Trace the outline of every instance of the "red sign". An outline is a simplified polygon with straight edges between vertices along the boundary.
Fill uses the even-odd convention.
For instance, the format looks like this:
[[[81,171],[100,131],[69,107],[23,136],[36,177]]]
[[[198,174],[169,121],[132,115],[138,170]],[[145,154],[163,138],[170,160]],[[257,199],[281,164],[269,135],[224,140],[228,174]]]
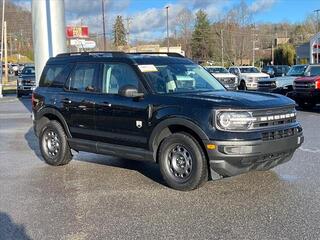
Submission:
[[[66,29],[66,34],[67,38],[89,38],[89,31],[88,26],[67,26]]]

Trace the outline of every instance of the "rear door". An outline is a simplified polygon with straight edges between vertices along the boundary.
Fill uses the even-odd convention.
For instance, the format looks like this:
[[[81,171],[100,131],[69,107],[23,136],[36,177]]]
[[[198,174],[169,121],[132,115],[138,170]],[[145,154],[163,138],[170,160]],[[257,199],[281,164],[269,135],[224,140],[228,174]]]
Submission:
[[[63,105],[64,113],[65,117],[70,129],[71,134],[74,138],[78,138],[90,140],[94,140],[95,132],[95,97],[100,91],[98,82],[99,78],[99,63],[78,63],[74,68],[67,81],[65,87],[65,91],[61,99]]]

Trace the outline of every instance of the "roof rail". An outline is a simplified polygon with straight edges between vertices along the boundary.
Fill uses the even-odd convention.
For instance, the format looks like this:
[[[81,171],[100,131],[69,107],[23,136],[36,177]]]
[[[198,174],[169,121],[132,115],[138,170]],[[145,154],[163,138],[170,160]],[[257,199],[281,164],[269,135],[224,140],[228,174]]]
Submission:
[[[127,53],[125,54],[134,55],[153,55],[162,56],[175,57],[184,58],[186,57],[181,54],[173,52],[129,52],[131,53]]]
[[[123,57],[127,56],[125,52],[119,51],[92,51],[90,52],[78,52],[62,53],[57,55],[56,57],[60,57],[77,56],[87,56],[104,57]]]

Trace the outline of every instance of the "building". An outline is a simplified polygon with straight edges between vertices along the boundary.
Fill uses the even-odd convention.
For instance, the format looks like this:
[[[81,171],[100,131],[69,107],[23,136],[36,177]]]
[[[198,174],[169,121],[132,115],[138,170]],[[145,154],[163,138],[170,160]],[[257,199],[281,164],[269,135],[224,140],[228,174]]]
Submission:
[[[309,41],[309,42],[304,43],[296,47],[296,63],[299,64],[305,64],[309,63],[311,64],[320,63],[320,32],[319,32],[313,36]]]

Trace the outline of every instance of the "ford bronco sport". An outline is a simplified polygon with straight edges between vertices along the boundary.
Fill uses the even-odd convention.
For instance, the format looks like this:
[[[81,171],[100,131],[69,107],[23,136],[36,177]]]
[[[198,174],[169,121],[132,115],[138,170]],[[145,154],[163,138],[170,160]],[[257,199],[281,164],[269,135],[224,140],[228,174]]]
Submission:
[[[62,54],[49,59],[43,71],[39,85],[34,91],[32,99],[34,126],[35,132],[39,139],[40,150],[44,159],[49,165],[65,165],[72,159],[71,149],[139,160],[150,160],[159,164],[162,176],[170,187],[180,190],[193,190],[208,180],[235,175],[253,170],[267,170],[290,159],[295,151],[303,142],[302,129],[296,119],[295,103],[289,98],[273,94],[250,92],[238,92],[228,91],[209,73],[205,69],[186,58],[173,55],[127,54],[120,52],[89,52]]]

